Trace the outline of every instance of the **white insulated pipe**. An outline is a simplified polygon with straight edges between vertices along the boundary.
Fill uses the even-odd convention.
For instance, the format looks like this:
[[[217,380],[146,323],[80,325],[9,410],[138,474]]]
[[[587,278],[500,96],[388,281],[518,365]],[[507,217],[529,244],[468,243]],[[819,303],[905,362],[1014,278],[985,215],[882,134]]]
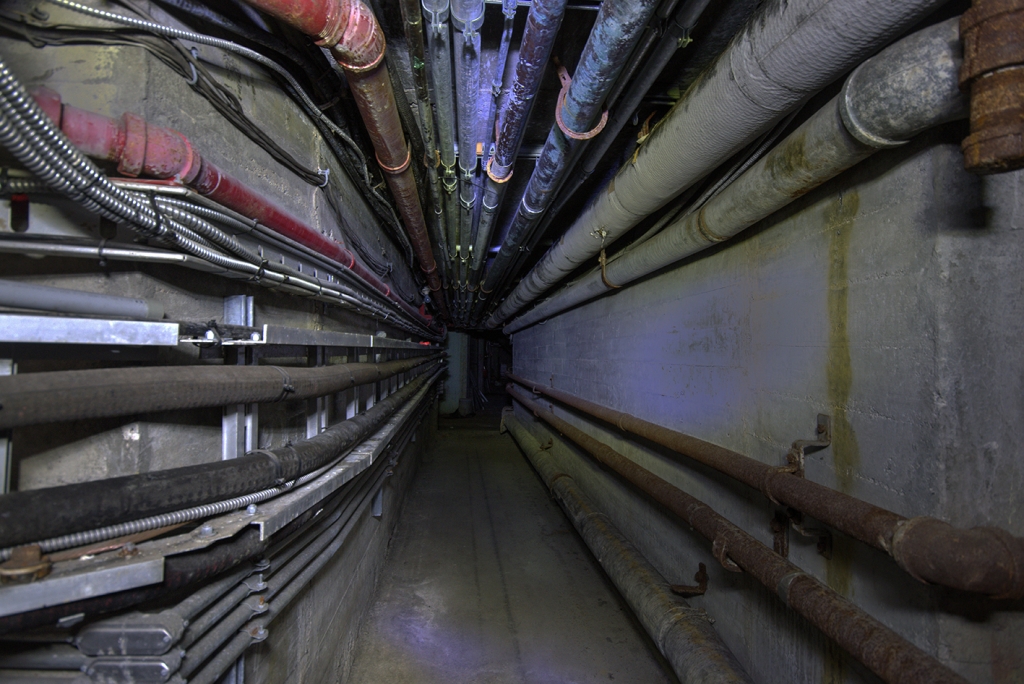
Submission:
[[[141,298],[133,298],[57,288],[30,283],[8,280],[0,280],[0,306],[23,309],[135,319],[152,320],[162,319],[164,315],[164,307],[157,301]]]
[[[958,78],[962,57],[957,17],[912,34],[861,65],[847,79],[840,94],[812,116],[700,210],[683,216],[651,239],[609,261],[604,273],[596,270],[511,322],[503,331],[510,334],[611,290],[610,285],[623,286],[737,234],[879,150],[901,145],[923,130],[967,115],[967,98],[959,91]]]
[[[486,323],[494,329],[650,215],[766,131],[790,111],[943,4],[946,0],[779,0],[768,3],[754,15],[712,67],[692,85],[641,146],[634,162],[626,163],[605,188],[517,286]]]

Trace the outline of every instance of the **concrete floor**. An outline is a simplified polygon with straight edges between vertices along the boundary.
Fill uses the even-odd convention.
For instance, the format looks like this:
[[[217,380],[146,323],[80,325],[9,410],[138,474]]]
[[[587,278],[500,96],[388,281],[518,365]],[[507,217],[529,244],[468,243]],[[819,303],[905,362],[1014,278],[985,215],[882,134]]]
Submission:
[[[420,466],[406,502],[371,612],[360,630],[350,680],[358,684],[413,682],[420,684],[445,683],[634,682],[655,683],[676,681],[566,518],[508,435],[498,435],[496,419],[443,420],[440,434]]]

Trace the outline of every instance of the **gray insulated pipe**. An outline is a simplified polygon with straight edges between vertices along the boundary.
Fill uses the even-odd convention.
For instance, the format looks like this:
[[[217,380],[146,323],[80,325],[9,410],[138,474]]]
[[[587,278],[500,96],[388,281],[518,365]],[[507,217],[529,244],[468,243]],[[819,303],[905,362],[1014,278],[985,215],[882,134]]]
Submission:
[[[865,62],[849,76],[839,94],[698,211],[687,214],[635,249],[628,249],[609,262],[604,272],[597,270],[548,299],[507,326],[505,332],[513,332],[642,277],[732,237],[881,149],[899,146],[927,128],[967,116],[967,101],[958,88],[958,75],[962,61],[958,18],[953,18],[913,34]]]
[[[548,447],[541,445],[526,429],[510,410],[503,415],[503,423],[559,502],[574,526],[627,602],[683,684],[751,684],[751,680],[712,626],[706,613],[693,608],[671,592],[668,582],[615,526],[607,516],[596,509],[575,482],[558,468]]]
[[[813,95],[940,6],[946,0],[895,0],[883,3],[872,0],[772,0],[758,11],[715,63],[687,91],[640,148],[635,161],[624,166],[513,291],[486,324],[493,329],[541,295],[590,258],[769,129],[806,98]]]
[[[123,318],[157,320],[162,319],[164,315],[164,307],[158,302],[142,298],[133,298],[79,291],[8,280],[0,280],[0,306],[22,309]]]

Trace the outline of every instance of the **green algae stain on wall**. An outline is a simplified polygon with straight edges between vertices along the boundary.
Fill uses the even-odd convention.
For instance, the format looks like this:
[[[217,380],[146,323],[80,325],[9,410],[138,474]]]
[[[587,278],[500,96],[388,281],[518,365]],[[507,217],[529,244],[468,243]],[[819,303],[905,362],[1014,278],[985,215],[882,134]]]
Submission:
[[[826,365],[826,377],[829,407],[832,417],[832,437],[831,452],[839,491],[851,493],[860,459],[860,454],[855,431],[848,418],[848,404],[853,382],[849,332],[849,253],[855,218],[859,208],[859,197],[856,191],[838,195],[825,211],[826,228],[829,236],[827,309],[828,317],[828,351]],[[832,557],[827,564],[826,581],[831,588],[842,595],[849,596],[852,588],[852,564],[854,549],[853,539],[837,534],[833,541]],[[842,684],[846,680],[849,656],[830,640],[826,640],[822,684]]]

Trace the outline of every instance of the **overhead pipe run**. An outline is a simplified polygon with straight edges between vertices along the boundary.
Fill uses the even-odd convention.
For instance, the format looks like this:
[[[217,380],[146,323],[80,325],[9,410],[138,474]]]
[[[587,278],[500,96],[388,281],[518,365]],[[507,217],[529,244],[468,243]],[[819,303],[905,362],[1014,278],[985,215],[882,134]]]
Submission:
[[[451,278],[447,257],[447,219],[441,193],[440,177],[438,171],[438,150],[435,131],[435,124],[426,69],[426,56],[424,46],[423,23],[418,0],[401,0],[400,5],[406,38],[409,48],[410,64],[416,89],[417,107],[421,125],[425,155],[423,162],[426,168],[431,201],[435,215],[432,225],[435,229],[434,241],[442,260],[441,267],[447,278]]]
[[[244,0],[249,4],[316,39],[317,44],[330,49],[338,63],[344,70],[352,93],[399,211],[430,290],[434,293],[433,302],[443,319],[449,317],[444,298],[440,293],[441,283],[429,238],[415,178],[411,166],[411,148],[406,139],[398,112],[392,83],[384,61],[385,41],[381,27],[369,7],[360,0]]]
[[[643,220],[773,126],[785,114],[943,4],[944,0],[897,0],[883,5],[871,0],[792,0],[771,2],[760,9],[713,66],[692,85],[641,146],[633,160],[622,167],[611,182],[579,216],[519,284],[486,325],[494,329]]]
[[[713,627],[706,613],[693,608],[671,592],[668,582],[615,526],[605,514],[597,510],[574,480],[559,470],[547,446],[542,446],[510,411],[506,410],[502,422],[563,508],[565,513],[671,666],[681,682],[707,684],[748,684],[752,681]]]
[[[793,468],[772,466],[717,445],[526,379],[509,373],[508,378],[537,394],[542,394],[628,432],[663,446],[758,490],[773,502],[793,508],[893,557],[906,572],[921,582],[1003,598],[1024,598],[1024,540],[998,528],[982,527],[964,530],[927,516],[908,518],[806,479]]]
[[[358,260],[353,252],[294,216],[202,156],[187,137],[176,131],[154,125],[135,114],[125,113],[119,120],[62,103],[60,94],[48,88],[38,88],[32,94],[34,101],[75,147],[87,156],[117,163],[118,172],[127,177],[143,176],[183,183],[202,195],[247,217],[323,256],[347,270],[419,322],[430,324],[418,310],[403,299]]]
[[[607,111],[602,109],[606,96],[661,0],[635,0],[631,2],[603,2],[572,79],[564,70],[559,73],[563,85],[555,112],[556,124],[552,126],[501,247],[485,277],[481,292],[492,292],[503,280],[520,249],[547,210],[561,182],[571,156],[578,143],[596,136],[607,122]],[[477,304],[478,314],[482,312],[483,305]]]
[[[439,147],[438,162],[442,169],[442,186],[444,190],[444,203],[447,226],[447,256],[452,274],[450,287],[457,283],[457,253],[459,217],[457,192],[458,186],[456,147],[456,117],[454,99],[454,86],[449,24],[450,4],[448,0],[422,0],[423,13],[427,21],[427,40],[429,52],[428,62],[432,80],[434,99],[436,105]]]
[[[224,405],[289,401],[324,396],[407,372],[438,358],[435,354],[381,363],[352,363],[313,367],[243,366],[167,366],[132,368],[114,368],[28,373],[0,376],[0,430],[28,425]]]
[[[508,390],[515,400],[621,477],[665,507],[700,535],[712,543],[712,554],[728,571],[745,572],[779,597],[782,601],[888,684],[968,684],[966,680],[862,610],[850,601],[749,535],[702,502],[634,463],[626,457],[542,407],[523,390],[509,384]]]
[[[486,262],[494,224],[523,139],[528,121],[549,60],[553,44],[562,24],[567,0],[533,0],[530,6],[508,95],[497,119],[494,151],[485,166],[486,181],[470,276],[469,289],[477,292],[478,300],[482,302],[490,292],[485,285],[480,287],[480,278]]]
[[[833,99],[705,205],[672,223],[659,234],[564,289],[507,325],[504,332],[511,334],[555,314],[631,282],[732,237],[878,151],[904,144],[913,136],[933,126],[966,116],[966,104],[957,84],[961,60],[957,19],[952,19],[925,29],[896,43],[863,64],[848,77],[839,96]],[[531,299],[520,294],[528,282],[536,282],[531,273],[488,322],[493,327]],[[559,245],[545,256],[543,263],[549,264]]]
[[[0,547],[17,545],[222,500],[282,484],[320,468],[376,430],[428,381],[435,377],[436,362],[422,368],[418,376],[362,413],[333,425],[316,436],[292,445],[275,449],[258,449],[234,459],[81,483],[0,494]],[[63,503],[58,508],[51,505],[55,500]]]

